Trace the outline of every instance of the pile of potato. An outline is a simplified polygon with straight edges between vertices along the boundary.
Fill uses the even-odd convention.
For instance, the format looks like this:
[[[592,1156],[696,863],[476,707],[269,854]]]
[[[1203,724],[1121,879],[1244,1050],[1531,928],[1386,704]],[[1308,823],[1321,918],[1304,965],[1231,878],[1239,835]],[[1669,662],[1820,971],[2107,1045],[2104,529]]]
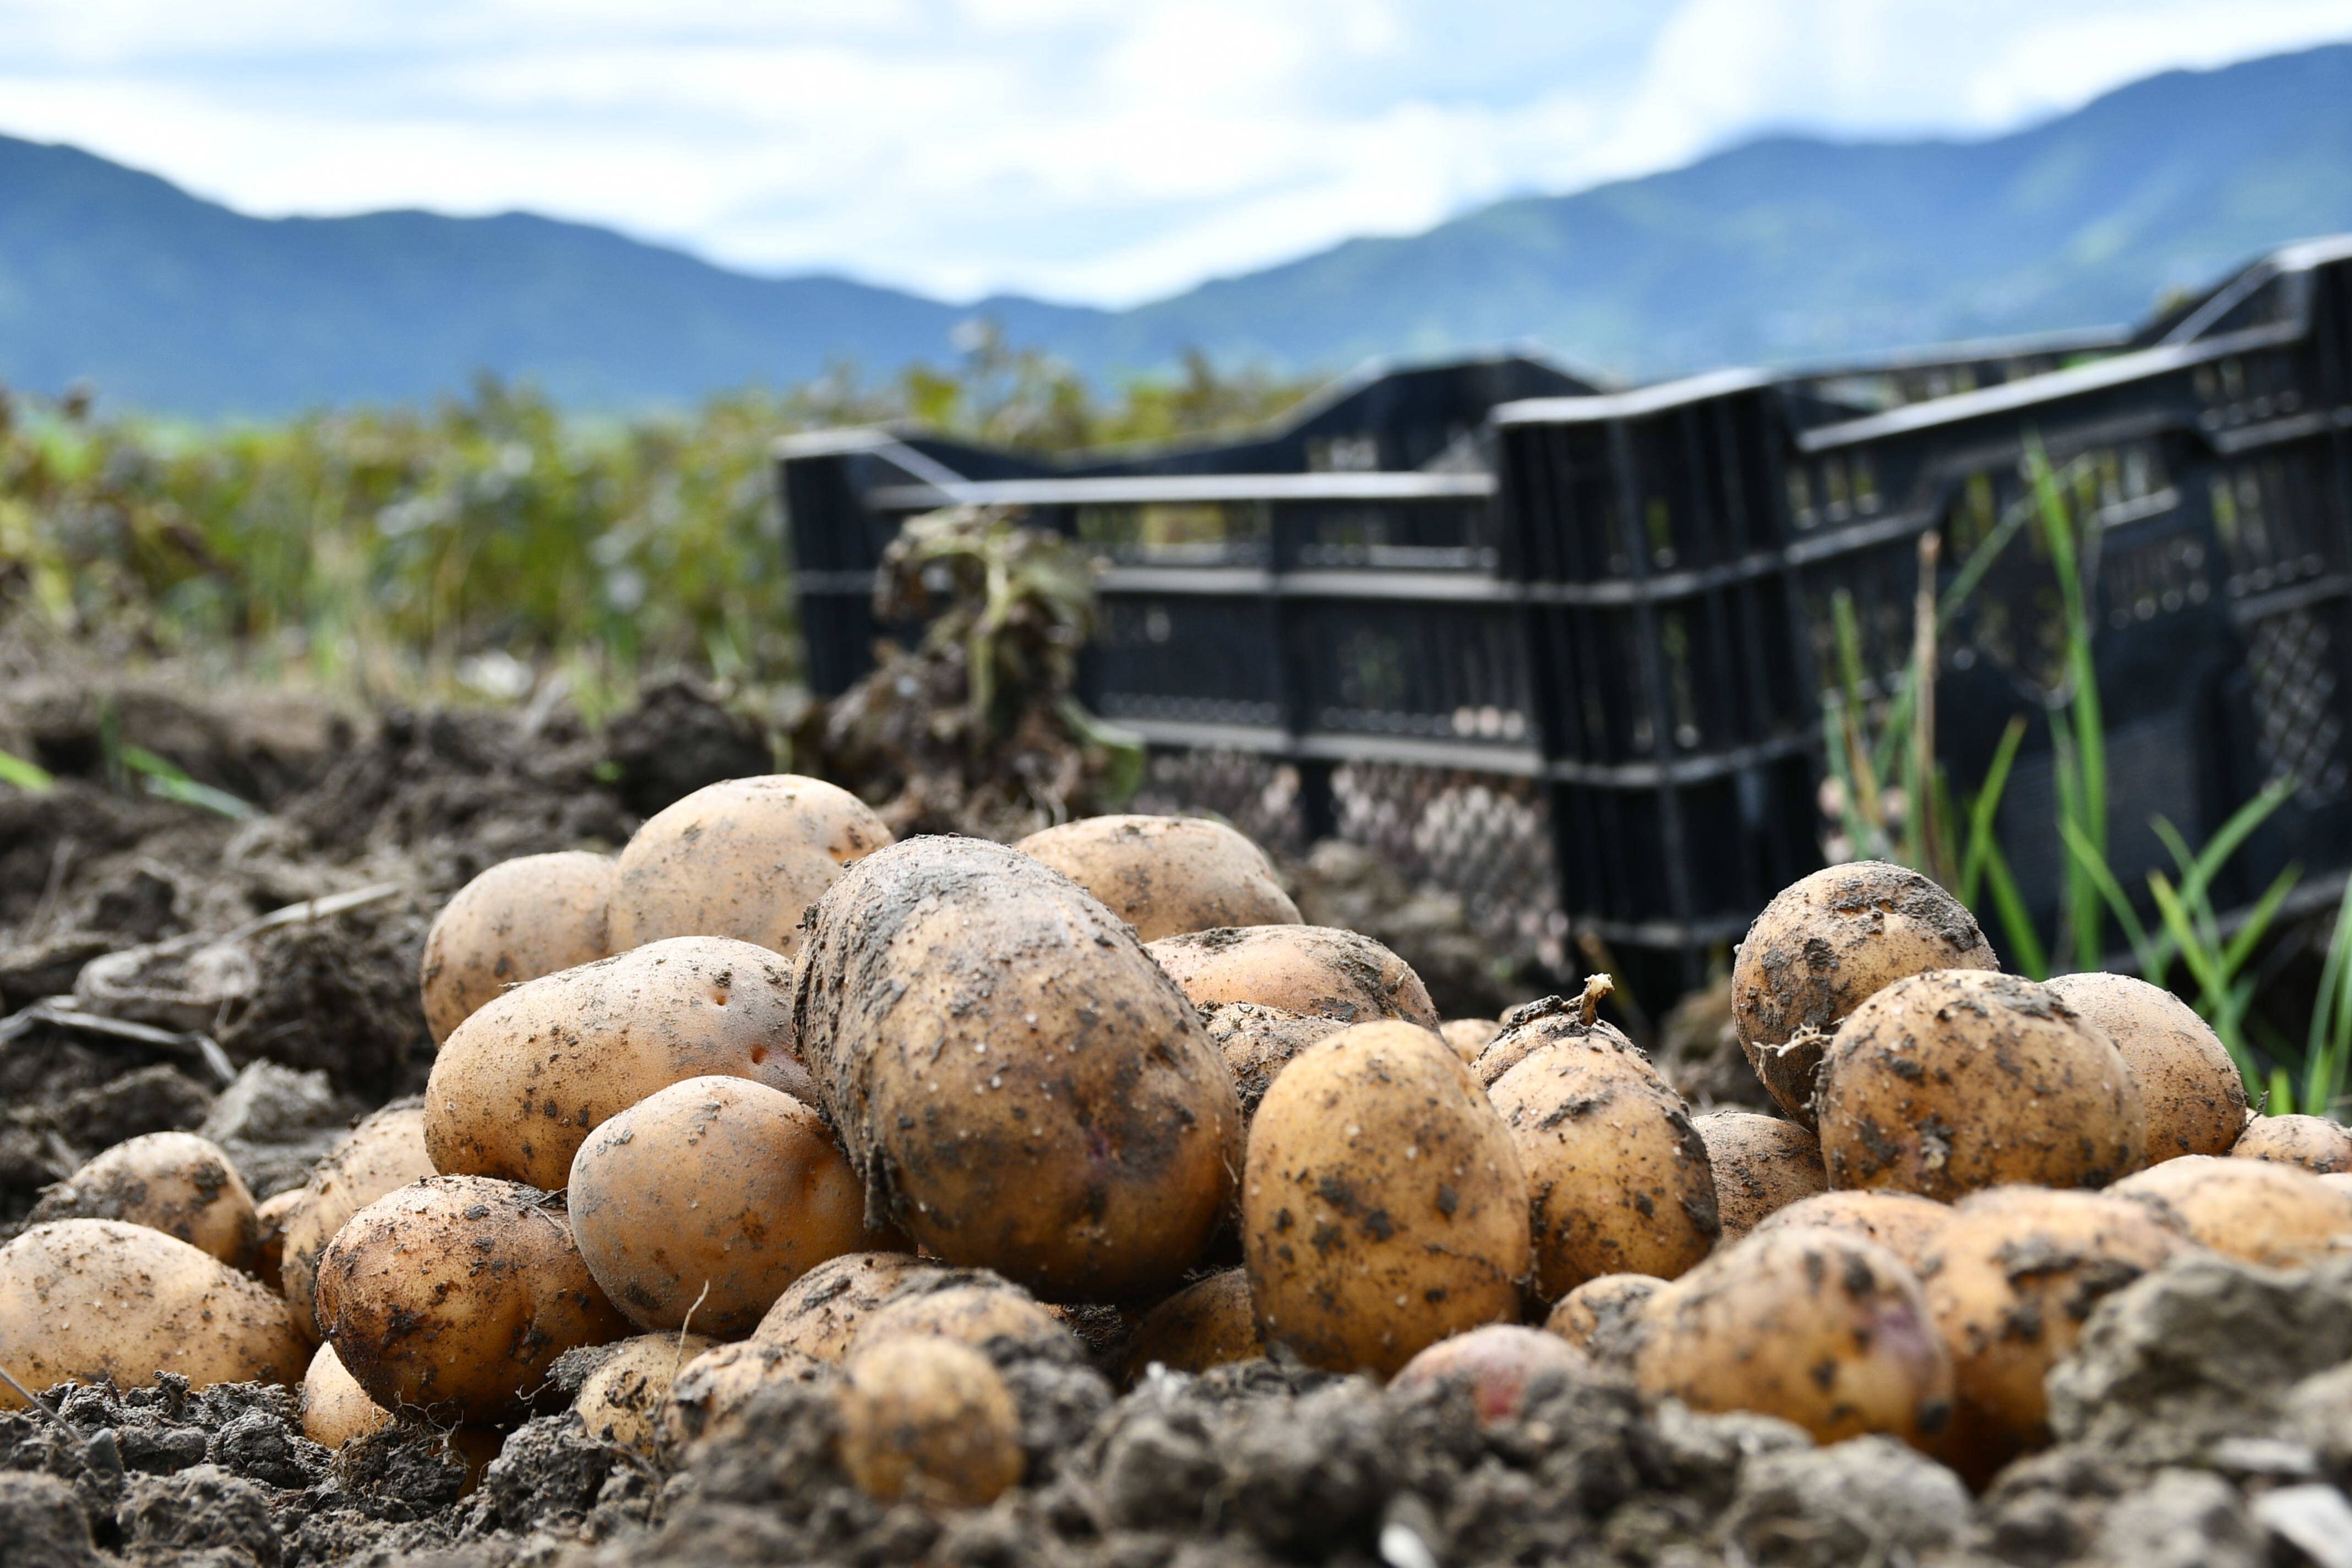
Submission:
[[[492,868],[449,901],[429,936],[421,984],[438,1053],[424,1103],[392,1105],[359,1125],[299,1192],[257,1206],[217,1149],[180,1133],[135,1140],[92,1161],[0,1255],[0,1344],[18,1382],[299,1379],[310,1435],[332,1446],[394,1421],[433,1423],[475,1455],[547,1399],[551,1366],[567,1350],[614,1346],[575,1397],[590,1429],[618,1444],[676,1452],[736,1423],[753,1394],[783,1381],[822,1385],[839,1416],[839,1462],[877,1498],[982,1504],[1021,1479],[1020,1422],[1001,1355],[1083,1356],[1072,1309],[1114,1309],[1127,1376],[1276,1354],[1412,1384],[1458,1383],[1495,1418],[1542,1377],[1629,1377],[1652,1394],[1787,1417],[1822,1439],[1893,1433],[1979,1480],[2045,1438],[2042,1380],[2099,1297],[2191,1247],[2285,1264],[2352,1244],[2352,1174],[2351,1134],[2315,1117],[2250,1118],[2241,1081],[2210,1029],[2169,994],[2122,975],[2005,976],[1969,912],[1925,877],[1870,862],[1830,868],[1787,889],[1754,923],[1732,974],[1738,1037],[1781,1114],[1692,1113],[1640,1049],[1599,1016],[1606,977],[1494,1020],[1441,1020],[1411,967],[1360,934],[1304,925],[1260,849],[1216,823],[1128,816],[1073,822],[1011,847],[952,837],[898,842],[855,796],[814,780],[780,775],[712,785],[651,818],[618,857],[536,856]]]

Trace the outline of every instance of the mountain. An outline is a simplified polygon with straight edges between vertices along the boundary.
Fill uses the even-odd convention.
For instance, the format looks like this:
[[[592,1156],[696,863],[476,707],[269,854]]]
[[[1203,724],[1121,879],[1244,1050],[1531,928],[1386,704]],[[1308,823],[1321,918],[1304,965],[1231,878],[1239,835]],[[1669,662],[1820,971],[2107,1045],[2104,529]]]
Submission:
[[[959,306],[829,276],[757,279],[601,229],[518,214],[468,220],[406,211],[330,219],[247,217],[78,150],[0,137],[0,382],[51,390],[85,379],[115,402],[189,415],[273,414],[320,404],[415,398],[458,386],[478,368],[534,379],[571,405],[615,409],[685,400],[732,384],[803,380],[844,359],[873,371],[952,356],[951,328],[978,313],[1097,374],[1165,365],[1195,345],[1223,362],[1336,369],[1373,354],[1420,356],[1520,341],[1633,378],[1732,363],[1841,355],[1919,342],[2126,321],[2145,313],[2161,292],[2207,281],[2266,246],[2352,226],[2352,45],[2141,80],[2056,120],[1996,140],[1857,143],[1783,135],[1748,142],[1672,172],[1563,195],[1502,201],[1412,237],[1353,240],[1310,257],[1116,313],[1007,297]]]

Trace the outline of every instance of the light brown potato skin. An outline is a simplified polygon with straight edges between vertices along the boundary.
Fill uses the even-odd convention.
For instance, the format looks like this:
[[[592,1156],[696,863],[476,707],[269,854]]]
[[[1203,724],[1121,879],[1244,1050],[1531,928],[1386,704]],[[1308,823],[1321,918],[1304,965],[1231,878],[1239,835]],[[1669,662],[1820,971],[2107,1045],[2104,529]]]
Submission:
[[[736,1428],[752,1395],[772,1383],[813,1380],[832,1371],[826,1364],[783,1346],[751,1340],[719,1345],[702,1352],[678,1370],[656,1415],[656,1441],[660,1451],[675,1457],[700,1439]]]
[[[1481,1018],[1456,1018],[1444,1021],[1440,1026],[1440,1034],[1465,1064],[1475,1064],[1486,1046],[1501,1032],[1501,1025],[1496,1020]]]
[[[1483,1088],[1490,1090],[1504,1075],[1538,1050],[1563,1039],[1590,1039],[1630,1054],[1638,1050],[1618,1027],[1598,1018],[1585,1023],[1576,998],[1549,997],[1514,1011],[1514,1024],[1498,1031],[1471,1061],[1473,1074]]]
[[[1939,1238],[1925,1276],[1927,1305],[1954,1363],[1955,1418],[1932,1447],[1937,1456],[1979,1487],[2010,1458],[2047,1440],[2045,1374],[2078,1344],[2084,1321],[2099,1299],[2129,1283],[2190,1244],[2177,1224],[2154,1207],[2111,1193],[2013,1188],[1986,1191],[1958,1204]]]
[[[2352,1170],[2352,1133],[2335,1121],[2315,1115],[2294,1114],[2273,1116],[2255,1116],[2227,1152],[2237,1157],[2294,1165],[2320,1176]]]
[[[305,1333],[315,1342],[320,1336],[313,1305],[318,1260],[327,1245],[352,1215],[379,1198],[436,1174],[425,1143],[425,1110],[421,1104],[387,1106],[362,1121],[311,1173],[286,1225],[281,1267],[283,1291]]]
[[[1530,1193],[1537,1295],[1552,1302],[1590,1279],[1618,1272],[1675,1278],[1707,1256],[1720,1232],[1717,1192],[1706,1148],[1681,1100],[1643,1055],[1605,1026],[1582,1025],[1571,1010],[1524,1022],[1489,1047],[1481,1065],[1507,1058],[1531,1041],[1534,1047],[1492,1082],[1486,1094],[1507,1127]]]
[[[1217,928],[1300,923],[1299,910],[1279,884],[1271,863],[1259,847],[1229,826],[1204,819],[1128,815],[1098,816],[1063,824],[1030,836],[1013,846],[1077,882],[1134,929],[1146,943],[1170,935]]]
[[[800,951],[802,916],[849,864],[892,843],[892,834],[877,815],[856,796],[835,785],[802,775],[776,774],[723,782],[696,791],[646,821],[618,857],[611,905],[611,941],[614,953],[666,939],[691,936],[733,937],[790,958]]]
[[[460,1025],[436,1057],[427,1087],[425,1131],[428,1152],[441,1173],[494,1176],[553,1190],[566,1183],[572,1157],[592,1130],[620,1111],[682,1079],[709,1075],[742,1077],[814,1104],[814,1089],[796,1047],[791,1014],[791,967],[767,949],[725,937],[684,937],[651,943],[607,959],[529,982],[502,994]]]
[[[320,1259],[315,1301],[320,1326],[348,1372],[375,1403],[397,1414],[414,1409],[435,1419],[480,1425],[515,1414],[563,1351],[623,1339],[631,1326],[603,1296],[579,1254],[559,1197],[518,1184],[475,1176],[437,1176],[391,1194],[362,1209],[336,1235]]]
[[[75,1218],[35,1226],[0,1248],[0,1355],[16,1379],[37,1394],[68,1379],[109,1377],[124,1388],[153,1383],[160,1373],[175,1373],[198,1387],[246,1380],[291,1384],[301,1378],[310,1353],[284,1303],[252,1279],[185,1242],[154,1229],[117,1220]],[[0,1383],[0,1409],[20,1408],[24,1401]]]
[[[1670,1282],[1654,1276],[1636,1274],[1611,1274],[1589,1280],[1562,1297],[1550,1310],[1543,1327],[1601,1364],[1629,1364],[1639,1338],[1640,1322],[1653,1298]]]
[[[1246,1269],[1234,1267],[1196,1281],[1153,1308],[1137,1328],[1125,1357],[1125,1373],[1129,1382],[1139,1381],[1154,1363],[1176,1371],[1200,1373],[1213,1366],[1263,1357],[1267,1352],[1256,1323]]]
[[[1692,1123],[1706,1145],[1715,1184],[1722,1242],[1735,1241],[1750,1233],[1762,1220],[1782,1207],[1826,1191],[1827,1178],[1816,1136],[1793,1122],[1751,1111],[1724,1110],[1696,1119]]]
[[[1922,1270],[1952,1212],[1948,1206],[1916,1194],[1885,1190],[1860,1189],[1828,1192],[1803,1198],[1766,1216],[1754,1227],[1757,1234],[1805,1226],[1822,1226],[1861,1236],[1885,1247],[1916,1272]]]
[[[1823,1445],[1868,1433],[1886,1433],[1916,1443],[1942,1426],[1949,1412],[1954,1373],[1916,1278],[1892,1253],[1865,1239],[1824,1228],[1810,1227],[1753,1237],[1727,1248],[1650,1298],[1634,1361],[1636,1380],[1648,1394],[1674,1396],[1703,1411],[1750,1410],[1792,1421]]]
[[[2081,1016],[2106,1035],[2118,1049],[2140,1089],[2147,1127],[2147,1159],[2151,1163],[2186,1154],[2228,1154],[2246,1121],[2247,1101],[2243,1080],[2213,1029],[2176,994],[2135,977],[2098,972],[2058,976],[2044,983]]]
[[[815,1110],[787,1094],[745,1079],[716,1076],[689,1079],[664,1089],[598,1125],[572,1160],[566,1198],[582,1256],[612,1302],[644,1330],[674,1330],[691,1323],[724,1339],[751,1331],[787,1286],[819,1263],[866,1245],[864,1190]]]
[[[113,1219],[148,1226],[186,1242],[233,1268],[252,1268],[258,1250],[259,1228],[254,1199],[225,1152],[209,1141],[186,1131],[162,1131],[134,1137],[101,1152],[61,1184],[46,1191],[26,1219],[28,1225],[74,1217]]]
[[[990,1354],[992,1361],[1043,1355],[1068,1360],[1083,1356],[1081,1342],[1059,1317],[1021,1288],[982,1271],[954,1270],[911,1281],[890,1300],[864,1317],[850,1352],[890,1336],[907,1334],[950,1340]]]
[[[1273,1079],[1297,1055],[1317,1041],[1349,1026],[1339,1020],[1318,1015],[1304,1015],[1252,1004],[1235,1002],[1202,1010],[1204,1029],[1233,1078],[1244,1123],[1253,1119]]]
[[[1262,1336],[1324,1369],[1391,1374],[1426,1346],[1462,1330],[1516,1317],[1530,1259],[1528,1190],[1507,1129],[1454,1053],[1433,1031],[1403,1022],[1384,1021],[1346,1028],[1308,1048],[1275,1081],[1250,1131],[1243,1193],[1243,1236],[1250,1290]]]
[[[614,862],[607,856],[569,850],[516,858],[488,868],[450,898],[429,928],[420,968],[420,989],[428,1028],[437,1047],[457,1026],[508,986],[609,956],[608,904],[614,879]]]
[[[1972,970],[1933,971],[1897,981],[1862,1004],[1841,1026],[1822,1064],[1818,1100],[1822,1149],[1832,1188],[1892,1188],[1949,1203],[1975,1190],[2012,1183],[2063,1187],[2101,1187],[2139,1168],[2146,1129],[2137,1086],[2113,1044],[2046,988],[2019,977]]]
[[[946,1263],[991,1268],[1055,1301],[1113,1300],[1156,1295],[1199,1258],[1228,1209],[1243,1123],[1233,1085],[1191,1005],[1118,918],[1071,881],[1025,855],[979,839],[916,838],[858,861],[817,905],[799,974],[795,1016],[832,1121],[867,1186],[868,1207]]]
[[[1522,1415],[1528,1395],[1538,1380],[1548,1375],[1570,1381],[1590,1381],[1596,1370],[1591,1357],[1556,1335],[1516,1324],[1495,1323],[1470,1330],[1428,1346],[1396,1373],[1389,1387],[1401,1394],[1410,1394],[1443,1384],[1457,1384],[1469,1392],[1476,1417],[1483,1426]]]
[[[301,1387],[300,1410],[304,1436],[326,1448],[339,1449],[352,1440],[392,1424],[392,1415],[374,1403],[343,1368],[331,1345],[321,1343],[311,1359]]]
[[[1918,872],[1883,862],[1864,861],[1825,868],[1784,889],[1755,921],[1737,952],[1732,974],[1734,1025],[1745,1054],[1774,1101],[1803,1126],[1813,1128],[1815,1077],[1827,1039],[1863,1002],[1896,980],[1928,970],[1996,970],[1999,963],[1970,912],[1941,887]]]
[[[572,1404],[590,1436],[643,1454],[652,1454],[656,1448],[660,1418],[676,1376],[685,1365],[719,1346],[719,1341],[701,1334],[664,1332],[639,1336],[624,1342],[583,1382]]]
[[[302,1202],[304,1188],[294,1186],[256,1205],[257,1242],[251,1271],[267,1288],[284,1295],[283,1267],[286,1226]],[[307,1315],[298,1312],[298,1319]]]
[[[939,1262],[907,1253],[871,1251],[840,1256],[816,1267],[781,1294],[753,1331],[752,1340],[793,1350],[820,1362],[837,1363],[845,1356],[865,1318],[915,1282],[947,1271]]]
[[[885,1339],[853,1354],[837,1396],[842,1423],[838,1451],[844,1468],[860,1489],[881,1501],[907,1500],[936,1506],[983,1508],[1019,1480],[1024,1466],[1017,1414],[1009,1391],[991,1363],[976,1351],[950,1340],[903,1335]]]
[[[1150,954],[1194,1004],[1208,1006],[1230,1003],[1248,1003],[1355,1024],[1393,1017],[1435,1030],[1441,1021],[1422,981],[1403,961],[1381,944],[1359,933],[1324,927],[1285,925],[1223,929],[1191,932],[1150,942]]]
[[[2221,1253],[2268,1267],[2296,1268],[2352,1247],[2352,1185],[2337,1175],[2315,1176],[2300,1167],[2273,1162],[2209,1156],[2187,1156],[2151,1166],[2108,1189],[2113,1195],[2155,1200],[2178,1217],[2196,1241]]]

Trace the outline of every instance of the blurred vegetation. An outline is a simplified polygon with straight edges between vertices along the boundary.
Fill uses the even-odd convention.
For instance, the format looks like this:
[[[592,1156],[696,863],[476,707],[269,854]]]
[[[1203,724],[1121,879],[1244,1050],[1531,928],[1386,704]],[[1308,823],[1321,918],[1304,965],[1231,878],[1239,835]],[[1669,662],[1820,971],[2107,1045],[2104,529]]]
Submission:
[[[100,414],[85,395],[53,401],[0,392],[0,619],[139,656],[231,658],[257,674],[299,674],[367,698],[457,693],[517,698],[552,670],[592,717],[652,668],[688,667],[748,685],[789,683],[799,667],[793,598],[766,454],[775,437],[794,430],[907,418],[965,438],[1042,453],[1202,434],[1269,418],[1310,391],[1313,382],[1217,374],[1196,355],[1175,380],[1135,381],[1107,398],[1060,363],[982,330],[951,368],[916,367],[875,383],[845,367],[807,386],[716,395],[694,411],[621,421],[571,420],[531,388],[488,379],[436,406],[324,411],[286,424],[205,428]]]

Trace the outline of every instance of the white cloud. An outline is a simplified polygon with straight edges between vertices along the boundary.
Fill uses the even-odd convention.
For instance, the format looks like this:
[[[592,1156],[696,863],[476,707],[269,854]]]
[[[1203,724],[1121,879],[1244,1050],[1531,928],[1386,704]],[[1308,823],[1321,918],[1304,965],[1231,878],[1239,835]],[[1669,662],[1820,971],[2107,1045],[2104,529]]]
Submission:
[[[1663,168],[1761,128],[1795,127],[1853,134],[1996,132],[2168,65],[2208,65],[2352,34],[2352,0],[222,0],[195,9],[151,0],[0,0],[0,130],[85,145],[258,214],[346,212],[404,205],[469,213],[520,207],[612,225],[761,270],[828,268],[963,297],[1004,287],[1064,298],[1128,300],[1291,257],[1355,234],[1411,232],[1486,199]]]

